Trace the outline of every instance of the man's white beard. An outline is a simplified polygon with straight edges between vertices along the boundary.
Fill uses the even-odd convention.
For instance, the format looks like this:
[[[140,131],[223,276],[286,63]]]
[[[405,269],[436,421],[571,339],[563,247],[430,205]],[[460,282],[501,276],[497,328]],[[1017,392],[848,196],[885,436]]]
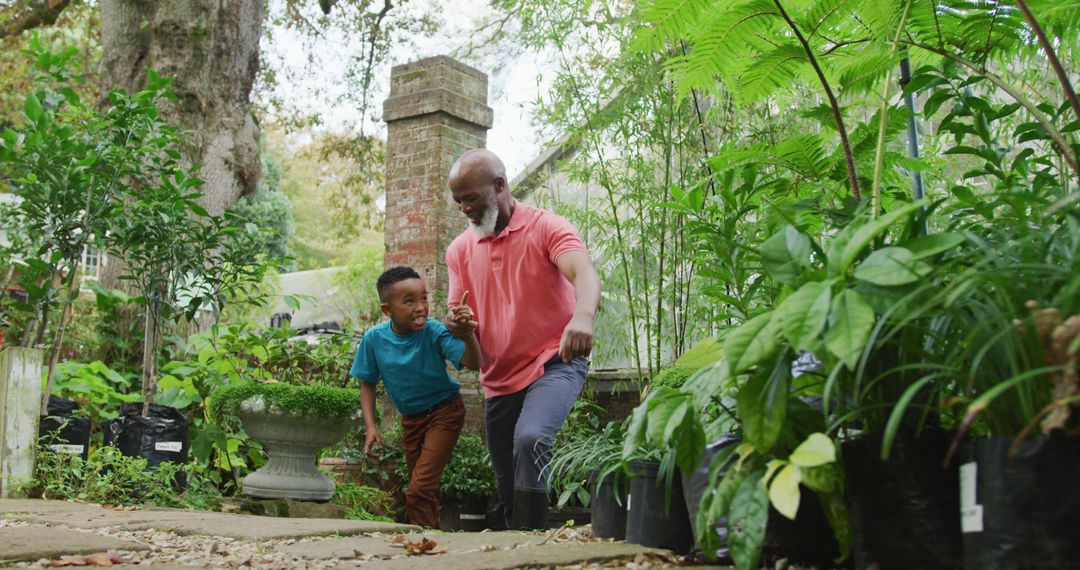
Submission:
[[[498,209],[495,203],[490,203],[487,208],[479,224],[470,222],[470,228],[477,237],[481,239],[494,235],[498,216]]]

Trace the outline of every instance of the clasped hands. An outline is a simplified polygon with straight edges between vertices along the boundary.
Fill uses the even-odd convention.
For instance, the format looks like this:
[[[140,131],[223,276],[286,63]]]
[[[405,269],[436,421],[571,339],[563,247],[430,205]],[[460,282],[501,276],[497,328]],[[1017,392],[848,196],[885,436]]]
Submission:
[[[450,307],[446,319],[446,325],[453,336],[460,338],[465,337],[475,332],[478,325],[471,307],[466,304],[469,295],[469,291],[465,291],[462,296],[457,306]]]

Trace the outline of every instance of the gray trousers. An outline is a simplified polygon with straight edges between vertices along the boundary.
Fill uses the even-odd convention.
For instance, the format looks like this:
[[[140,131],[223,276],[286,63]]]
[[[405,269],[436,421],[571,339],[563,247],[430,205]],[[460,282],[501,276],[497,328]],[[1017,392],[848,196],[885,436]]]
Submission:
[[[546,492],[548,487],[544,470],[551,456],[552,439],[564,423],[583,387],[588,369],[588,362],[582,357],[576,358],[567,364],[557,355],[545,364],[544,374],[525,389],[515,393],[489,398],[485,403],[486,440],[497,481],[500,499],[505,506],[513,505],[513,490]]]

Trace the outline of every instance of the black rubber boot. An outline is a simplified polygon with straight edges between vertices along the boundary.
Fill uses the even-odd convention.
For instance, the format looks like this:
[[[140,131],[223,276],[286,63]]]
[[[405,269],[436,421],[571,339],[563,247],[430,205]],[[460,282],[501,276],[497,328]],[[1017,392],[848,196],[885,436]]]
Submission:
[[[548,526],[548,494],[544,491],[514,490],[511,530],[546,530]]]

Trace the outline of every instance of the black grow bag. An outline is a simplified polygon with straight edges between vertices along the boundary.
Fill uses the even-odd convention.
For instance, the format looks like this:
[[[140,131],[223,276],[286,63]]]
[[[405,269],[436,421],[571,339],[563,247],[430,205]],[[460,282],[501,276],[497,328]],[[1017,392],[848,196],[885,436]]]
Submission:
[[[166,461],[182,465],[187,462],[189,447],[186,417],[176,408],[161,405],[151,404],[148,416],[141,416],[143,403],[132,402],[121,405],[121,416],[109,422],[104,433],[104,443],[118,448],[123,455],[146,458],[148,467],[155,467]],[[177,483],[180,488],[187,485],[181,472]]]
[[[47,416],[41,417],[39,421],[39,434],[44,444],[54,452],[80,455],[84,461],[88,458],[91,424],[89,418],[75,415],[80,409],[79,403],[50,394],[47,406]]]
[[[795,520],[789,520],[770,506],[765,536],[762,547],[763,556],[767,560],[785,559],[792,563],[811,566],[832,567],[840,554],[839,547],[815,492],[801,485],[801,499]],[[707,445],[702,459],[697,469],[691,474],[682,478],[689,518],[696,537],[698,512],[702,495],[712,490],[709,485],[709,475],[713,458],[724,449],[738,444],[741,440],[738,436],[728,434]],[[731,564],[730,552],[727,546],[727,518],[721,518],[717,523],[716,531],[722,543],[714,554],[718,563]],[[733,465],[735,457],[731,457],[727,465],[721,468],[720,476]]]
[[[694,538],[687,511],[680,473],[676,472],[670,486],[670,497],[664,483],[658,476],[659,464],[653,462],[631,461],[630,466],[630,491],[627,500],[627,515],[626,542],[648,547],[665,548],[680,554],[688,554],[694,545]]]
[[[919,436],[897,437],[888,462],[881,460],[880,437],[863,438],[845,442],[842,448],[847,495],[851,512],[853,535],[852,555],[856,569],[876,567],[882,570],[899,569],[943,569],[962,568],[962,542],[959,517],[958,472],[954,463],[946,469],[943,464],[950,438],[942,430],[926,429]]]
[[[1033,438],[1023,441],[1014,457],[1008,456],[1012,438],[990,438],[973,441],[967,452],[968,460],[960,468],[964,555],[967,568],[984,570],[1005,569],[1059,569],[1080,567],[1080,438],[1055,435]]]
[[[593,533],[596,537],[622,540],[626,539],[627,515],[627,502],[628,486],[625,476],[617,472],[609,474],[599,481],[594,490],[591,505],[591,516]]]
[[[460,502],[444,503],[440,505],[439,520],[441,530],[448,531],[478,532],[487,528],[487,498],[475,498]]]

